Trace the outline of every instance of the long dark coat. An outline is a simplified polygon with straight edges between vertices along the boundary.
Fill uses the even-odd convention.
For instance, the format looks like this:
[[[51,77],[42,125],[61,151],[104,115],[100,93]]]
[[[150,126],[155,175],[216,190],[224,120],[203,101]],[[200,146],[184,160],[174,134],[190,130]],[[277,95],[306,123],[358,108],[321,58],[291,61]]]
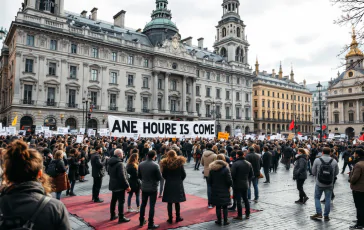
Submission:
[[[177,157],[176,160],[169,164],[166,163],[167,158],[161,161],[162,175],[165,180],[165,184],[162,202],[174,203],[178,203],[186,201],[186,196],[184,190],[183,181],[186,177],[186,173],[183,165],[184,161],[182,157]]]
[[[207,181],[211,186],[211,204],[224,206],[225,205],[229,205],[231,200],[230,197],[230,191],[229,193],[230,186],[231,188],[233,184],[232,177],[230,171],[226,162],[221,160],[216,160],[210,164],[210,172]]]
[[[138,170],[132,164],[128,164],[126,167],[127,173],[128,173],[130,177],[128,181],[129,181],[129,183],[131,190],[129,193],[138,192],[141,188],[141,183],[138,177]]]
[[[59,174],[55,177],[53,177],[51,181],[52,181],[53,192],[59,192],[67,190],[70,188],[70,184],[69,181],[68,176],[66,173],[66,169],[63,160],[56,159],[58,160],[54,160],[57,166],[56,167],[57,171]]]
[[[68,177],[70,181],[77,180],[79,179],[79,168],[80,164],[79,162],[79,158],[73,157],[69,157],[68,160],[69,170]]]
[[[88,159],[88,154],[84,151],[82,149],[80,159],[85,158],[85,160],[81,160],[81,163],[79,167],[79,175],[82,176],[87,176],[85,175],[89,174],[88,165],[89,157]]]

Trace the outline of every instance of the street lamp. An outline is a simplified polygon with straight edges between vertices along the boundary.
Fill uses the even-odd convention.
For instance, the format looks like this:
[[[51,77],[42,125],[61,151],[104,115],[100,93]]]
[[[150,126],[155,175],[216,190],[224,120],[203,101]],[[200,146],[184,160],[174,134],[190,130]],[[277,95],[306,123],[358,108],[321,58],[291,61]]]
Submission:
[[[88,108],[88,104],[91,100],[91,96],[90,93],[88,93],[87,98],[83,98],[83,99],[82,103],[86,105],[85,110],[85,133],[83,134],[86,134],[88,130],[88,115],[89,113]]]
[[[1,26],[0,33],[0,40],[4,39],[7,33],[6,29],[5,29],[2,27]]]
[[[317,87],[316,85],[319,95],[319,111],[320,127],[320,142],[322,142],[322,115],[321,100],[321,94],[322,86],[319,81]]]

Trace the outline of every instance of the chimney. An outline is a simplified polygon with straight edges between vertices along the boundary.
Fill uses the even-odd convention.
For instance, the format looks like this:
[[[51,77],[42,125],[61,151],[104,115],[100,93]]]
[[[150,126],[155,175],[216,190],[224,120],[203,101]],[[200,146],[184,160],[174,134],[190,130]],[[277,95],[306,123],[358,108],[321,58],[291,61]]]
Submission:
[[[263,75],[266,76],[267,75],[267,71],[263,70]]]
[[[180,41],[183,43],[185,42],[187,44],[185,45],[192,46],[192,37],[188,37]]]
[[[97,21],[97,12],[98,8],[94,7],[91,11],[92,16],[91,17],[92,20]]]
[[[114,26],[121,27],[121,28],[125,28],[125,15],[126,11],[122,10],[119,12],[113,17],[114,21]]]
[[[137,33],[141,33],[142,31],[142,29],[140,28],[136,30]]]
[[[276,78],[274,77],[276,76],[275,69],[272,69],[272,78]]]
[[[87,11],[83,10],[81,13],[81,17],[84,18],[86,18],[87,14]]]
[[[197,39],[198,41],[198,47],[199,49],[203,49],[204,38],[200,37],[202,38]]]

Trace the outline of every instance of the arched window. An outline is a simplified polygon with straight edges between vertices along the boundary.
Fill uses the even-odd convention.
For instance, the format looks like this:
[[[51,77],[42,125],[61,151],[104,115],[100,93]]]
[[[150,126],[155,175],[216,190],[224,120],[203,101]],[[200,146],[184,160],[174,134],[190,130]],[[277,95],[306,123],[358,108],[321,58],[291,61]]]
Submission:
[[[44,121],[44,125],[45,127],[49,127],[49,129],[55,131],[53,130],[57,130],[57,123],[55,118],[53,117],[47,117]]]
[[[240,37],[240,32],[241,34],[240,28],[241,27],[237,27],[237,37]]]
[[[88,128],[93,129],[97,129],[98,127],[97,121],[94,119],[90,119],[88,122]]]
[[[220,54],[222,57],[227,57],[227,50],[223,47],[222,49],[221,47]]]
[[[75,119],[73,118],[68,118],[65,123],[66,128],[67,127],[69,126],[69,129],[72,130],[76,129],[77,125],[76,127],[77,124]]]
[[[235,61],[239,62],[239,60],[241,50],[239,46],[236,50],[235,59]]]
[[[348,91],[350,93],[352,93],[352,88],[349,88]]]
[[[20,122],[20,126],[21,130],[26,130],[30,129],[33,124],[33,120],[32,117],[28,116],[25,116],[21,118]]]
[[[225,37],[226,35],[226,29],[227,28],[223,27],[222,32],[222,37]]]

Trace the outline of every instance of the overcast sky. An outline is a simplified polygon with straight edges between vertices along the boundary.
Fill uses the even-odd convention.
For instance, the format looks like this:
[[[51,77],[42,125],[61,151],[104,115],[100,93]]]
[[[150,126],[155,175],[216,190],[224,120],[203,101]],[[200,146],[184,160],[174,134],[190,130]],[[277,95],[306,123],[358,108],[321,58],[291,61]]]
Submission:
[[[343,47],[351,41],[350,33],[351,27],[340,27],[333,24],[333,20],[340,16],[339,8],[331,5],[330,0],[240,0],[240,15],[246,26],[246,33],[250,44],[249,55],[249,64],[254,67],[256,55],[259,58],[260,70],[271,72],[273,68],[278,72],[280,60],[282,61],[284,75],[288,75],[292,64],[295,72],[295,80],[300,82],[306,79],[307,83],[314,83],[320,80],[324,81],[336,76],[343,57],[337,57]],[[222,15],[222,0],[169,0],[168,8],[172,11],[172,20],[178,27],[182,38],[193,36],[193,44],[197,45],[197,38],[205,37],[205,46],[212,50],[216,32],[216,26]],[[98,19],[113,22],[113,16],[122,9],[127,11],[126,16],[126,26],[137,29],[144,28],[145,24],[150,21],[150,15],[155,6],[155,0],[134,0],[130,1],[110,0],[65,0],[65,10],[78,13],[84,10],[90,11],[94,7],[98,8]],[[9,27],[21,5],[22,0],[0,0],[2,6],[0,12],[0,26]]]

